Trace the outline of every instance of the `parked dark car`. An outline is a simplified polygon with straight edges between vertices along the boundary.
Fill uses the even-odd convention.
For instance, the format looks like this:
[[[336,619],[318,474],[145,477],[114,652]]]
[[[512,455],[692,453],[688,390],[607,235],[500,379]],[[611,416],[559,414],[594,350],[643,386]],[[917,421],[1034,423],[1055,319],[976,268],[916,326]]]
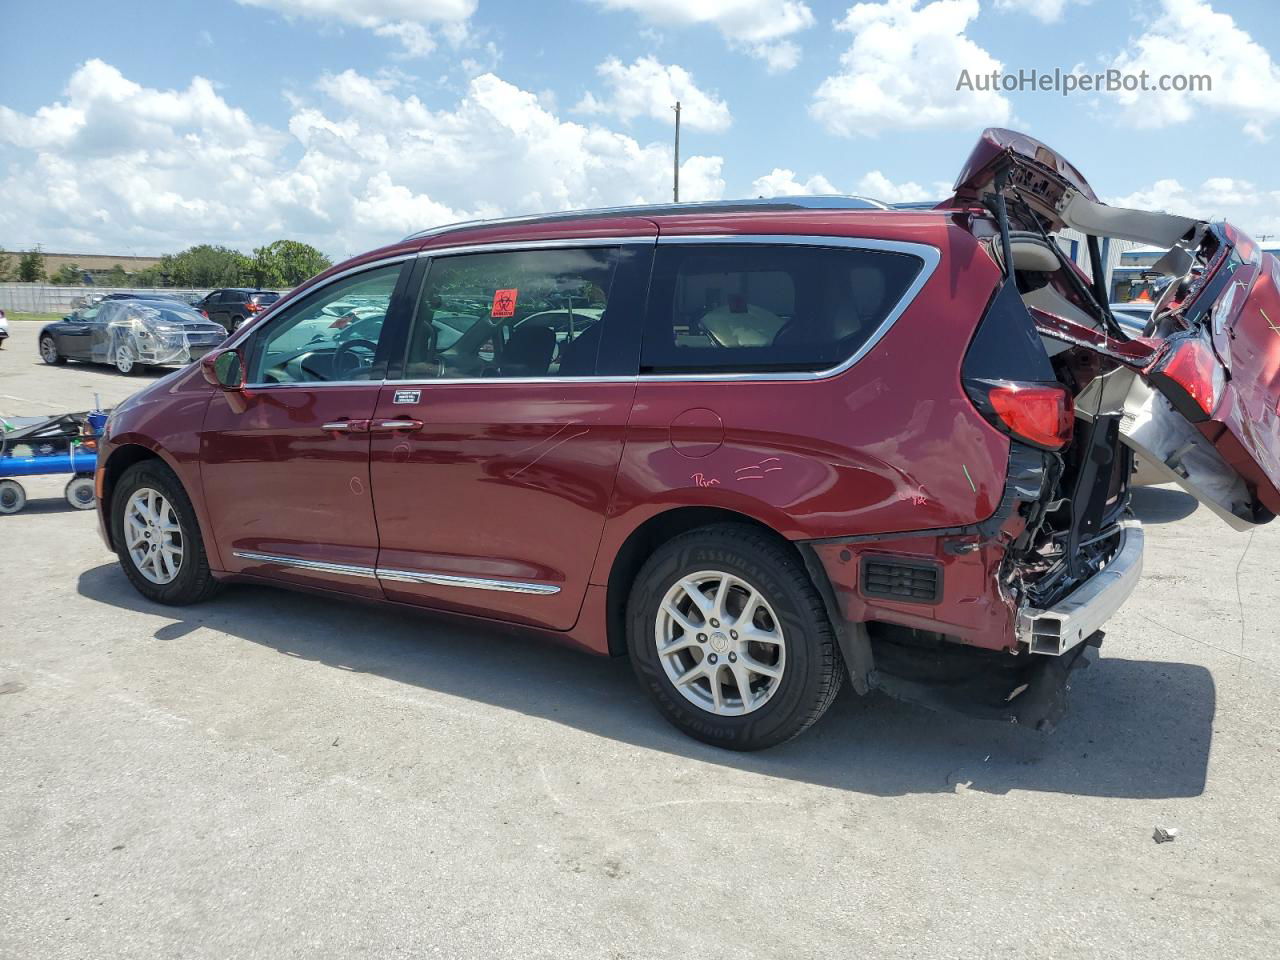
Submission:
[[[123,374],[133,374],[143,367],[184,365],[200,357],[226,340],[226,330],[209,321],[187,305],[172,300],[106,299],[43,327],[38,342],[39,353],[47,364],[61,364],[70,359],[112,364]]]
[[[244,322],[280,299],[280,294],[275,292],[249,288],[224,288],[213,291],[194,305],[211,320],[220,324],[229,332],[235,332]]]
[[[180,302],[186,302],[185,298],[179,295],[167,293],[161,290],[148,290],[144,291],[122,292],[114,292],[98,297],[97,303],[121,300],[156,300]]]
[[[111,414],[97,470],[101,530],[137,590],[158,603],[193,604],[230,579],[274,583],[520,625],[596,653],[628,656],[642,685],[668,720],[694,737],[735,749],[764,748],[798,734],[824,714],[841,685],[1046,728],[1062,716],[1068,674],[1140,580],[1144,535],[1128,508],[1132,449],[1139,451],[1238,529],[1252,529],[1280,512],[1280,342],[1266,316],[1280,317],[1280,263],[1233,226],[1103,205],[1075,168],[1043,144],[1012,131],[988,130],[975,148],[950,199],[936,210],[900,210],[854,198],[799,198],[580,212],[429,230],[337,266],[292,292],[194,367],[141,391]],[[1153,318],[1149,337],[1131,340],[1107,310],[1101,271],[1091,281],[1052,240],[1067,226],[1094,238],[1106,232],[1178,250],[1165,259],[1180,289]]]

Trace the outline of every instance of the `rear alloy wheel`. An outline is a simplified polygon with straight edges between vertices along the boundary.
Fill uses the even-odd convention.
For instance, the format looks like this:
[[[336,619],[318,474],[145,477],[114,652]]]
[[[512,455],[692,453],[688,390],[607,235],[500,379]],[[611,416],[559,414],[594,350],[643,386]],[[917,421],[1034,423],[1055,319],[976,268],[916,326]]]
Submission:
[[[236,332],[244,322],[244,317],[233,317],[231,324],[231,332]]]
[[[116,369],[123,375],[131,375],[139,369],[140,365],[137,361],[132,347],[127,344],[121,344],[116,348],[113,359]]]
[[[212,596],[219,586],[210,571],[194,509],[176,475],[161,461],[145,461],[129,468],[118,482],[111,498],[111,524],[112,540],[124,571],[137,590],[150,600],[171,605],[183,605],[198,602]]]
[[[703,570],[682,578],[670,588],[659,606],[654,639],[659,658],[673,687],[692,704],[719,716],[744,716],[762,707],[780,687],[786,664],[786,646],[778,618],[759,590],[746,581],[722,570]]]
[[[26,496],[25,491],[21,484],[11,479],[0,480],[0,514],[15,514],[22,510],[26,503]]]
[[[39,353],[44,363],[51,365],[66,364],[66,358],[60,355],[58,351],[55,339],[50,335],[41,336],[39,343]]]
[[[94,509],[95,505],[95,489],[93,477],[75,477],[65,487],[65,497],[68,503],[74,508],[82,510]]]
[[[754,750],[776,745],[801,733],[826,711],[839,689],[844,669],[825,607],[799,559],[787,544],[754,527],[728,524],[691,531],[664,544],[648,559],[634,583],[627,612],[629,654],[636,674],[664,716],[683,731],[703,741],[735,750]]]

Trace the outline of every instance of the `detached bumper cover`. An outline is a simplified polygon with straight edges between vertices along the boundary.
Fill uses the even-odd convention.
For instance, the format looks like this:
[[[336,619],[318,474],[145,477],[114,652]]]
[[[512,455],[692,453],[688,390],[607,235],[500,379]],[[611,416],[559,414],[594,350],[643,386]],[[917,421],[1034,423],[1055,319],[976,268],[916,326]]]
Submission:
[[[1134,591],[1141,577],[1144,537],[1141,525],[1137,520],[1127,520],[1122,523],[1120,543],[1116,554],[1102,570],[1052,607],[1043,609],[1025,608],[1019,612],[1016,629],[1019,640],[1025,642],[1032,654],[1060,656],[1087,640],[1111,618]]]

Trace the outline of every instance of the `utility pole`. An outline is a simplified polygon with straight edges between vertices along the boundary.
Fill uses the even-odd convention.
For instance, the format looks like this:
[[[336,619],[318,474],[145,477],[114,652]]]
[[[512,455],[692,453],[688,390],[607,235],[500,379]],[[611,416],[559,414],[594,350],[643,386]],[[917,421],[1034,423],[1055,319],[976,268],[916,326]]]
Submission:
[[[680,160],[680,131],[681,105],[679,101],[674,104],[675,120],[674,155],[673,186],[673,203],[679,203],[679,182]]]

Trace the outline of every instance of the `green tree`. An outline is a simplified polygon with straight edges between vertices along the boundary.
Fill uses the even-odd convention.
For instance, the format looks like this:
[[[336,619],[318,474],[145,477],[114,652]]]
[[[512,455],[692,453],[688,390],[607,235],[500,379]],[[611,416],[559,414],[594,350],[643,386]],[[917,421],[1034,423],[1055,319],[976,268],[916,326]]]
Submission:
[[[293,240],[279,240],[254,250],[251,273],[254,283],[261,287],[293,287],[330,267],[333,262],[313,246]]]
[[[175,286],[205,287],[234,286],[246,283],[252,274],[252,261],[239,251],[220,246],[203,244],[189,248],[171,257],[164,258],[170,280]]]
[[[122,265],[117,263],[108,271],[102,274],[98,275],[95,279],[97,283],[105,286],[118,287],[131,286],[132,278],[125,270]]]
[[[11,273],[13,269],[13,262],[11,257],[2,249],[0,249],[0,282],[11,280]]]
[[[132,279],[133,285],[145,288],[163,287],[172,285],[171,275],[173,267],[173,256],[165,255],[160,264],[147,267],[133,274]]]
[[[22,282],[39,282],[45,278],[45,258],[38,244],[35,248],[22,254],[18,267],[18,279]]]
[[[63,265],[49,278],[49,282],[56,285],[78,285],[83,283],[84,271],[75,263]]]

